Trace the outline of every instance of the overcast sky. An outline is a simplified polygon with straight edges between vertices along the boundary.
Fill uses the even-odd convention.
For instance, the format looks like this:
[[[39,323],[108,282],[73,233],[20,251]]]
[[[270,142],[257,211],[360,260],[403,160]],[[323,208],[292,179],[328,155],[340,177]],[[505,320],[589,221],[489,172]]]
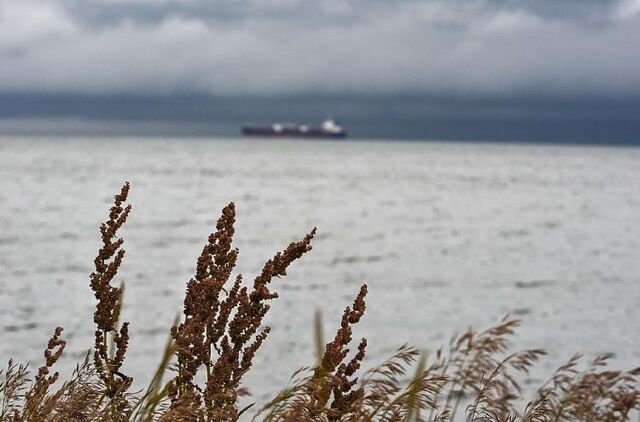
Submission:
[[[289,94],[313,92],[371,94],[416,94],[495,97],[530,95],[549,97],[601,96],[618,98],[640,96],[640,0],[228,0],[0,0],[0,92],[128,94]]]

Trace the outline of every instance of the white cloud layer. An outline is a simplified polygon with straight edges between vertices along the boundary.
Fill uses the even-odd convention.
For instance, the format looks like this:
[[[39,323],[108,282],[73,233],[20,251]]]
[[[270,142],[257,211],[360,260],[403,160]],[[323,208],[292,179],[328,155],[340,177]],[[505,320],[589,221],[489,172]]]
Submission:
[[[619,96],[640,94],[640,0],[542,0],[535,2],[508,0],[323,0],[1,0],[0,5],[0,91],[91,93],[208,93],[212,94],[325,92],[330,93],[422,93],[444,95],[508,96],[534,93],[546,96],[589,95]]]

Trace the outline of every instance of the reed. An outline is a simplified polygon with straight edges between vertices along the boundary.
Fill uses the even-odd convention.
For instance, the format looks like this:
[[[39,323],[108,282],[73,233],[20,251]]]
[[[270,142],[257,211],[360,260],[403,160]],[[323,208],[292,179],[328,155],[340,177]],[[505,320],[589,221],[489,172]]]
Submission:
[[[96,328],[93,349],[64,383],[54,369],[66,346],[61,327],[55,329],[44,350],[45,361],[32,378],[28,368],[9,360],[5,370],[0,370],[0,422],[55,421],[234,421],[244,419],[272,421],[322,421],[485,422],[628,421],[640,414],[639,368],[624,371],[608,369],[609,356],[600,356],[585,365],[577,354],[555,372],[528,401],[520,384],[530,369],[545,353],[541,348],[512,352],[510,341],[521,321],[508,318],[483,331],[469,330],[453,338],[447,347],[428,353],[409,345],[402,345],[388,360],[368,369],[361,368],[367,349],[366,339],[353,343],[353,329],[365,315],[367,284],[361,286],[352,304],[346,307],[334,336],[326,343],[320,312],[315,315],[316,362],[293,375],[290,385],[257,410],[239,407],[238,398],[248,393],[242,381],[270,330],[262,323],[278,293],[271,286],[274,279],[285,276],[290,265],[310,251],[315,228],[298,242],[293,242],[267,262],[252,283],[245,283],[241,274],[232,277],[239,251],[232,246],[236,214],[233,202],[225,207],[197,260],[195,274],[187,283],[182,313],[171,327],[160,363],[146,390],[131,392],[132,378],[121,372],[129,344],[129,322],[120,323],[124,286],[113,285],[125,257],[124,242],[118,235],[132,208],[127,204],[129,184],[125,183],[110,209],[107,221],[100,226],[101,242],[88,283],[96,299],[94,322]],[[167,371],[172,372],[168,381],[162,382]]]

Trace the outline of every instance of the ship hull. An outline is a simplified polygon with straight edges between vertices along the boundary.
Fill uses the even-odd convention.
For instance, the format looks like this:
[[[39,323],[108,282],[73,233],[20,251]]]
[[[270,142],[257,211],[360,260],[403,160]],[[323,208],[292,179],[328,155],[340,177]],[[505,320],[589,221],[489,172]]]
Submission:
[[[306,130],[302,130],[298,128],[284,128],[280,130],[276,130],[271,127],[250,127],[246,126],[242,128],[242,134],[246,136],[265,137],[284,137],[307,138],[327,138],[338,139],[347,137],[347,131],[329,132],[316,128],[310,128]]]

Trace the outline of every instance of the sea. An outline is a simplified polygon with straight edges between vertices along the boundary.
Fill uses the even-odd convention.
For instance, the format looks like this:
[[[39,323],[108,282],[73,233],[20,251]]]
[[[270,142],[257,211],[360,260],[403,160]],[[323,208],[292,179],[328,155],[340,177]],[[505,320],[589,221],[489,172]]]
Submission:
[[[287,276],[273,281],[272,289],[280,293],[264,322],[273,328],[245,381],[255,402],[265,402],[287,383],[294,370],[314,363],[314,314],[320,310],[327,340],[338,327],[341,314],[364,282],[370,287],[365,317],[354,329],[354,340],[368,338],[366,365],[378,364],[406,342],[430,352],[447,345],[452,335],[472,327],[481,330],[510,315],[523,320],[512,343],[515,350],[540,346],[548,351],[531,383],[538,382],[578,351],[588,358],[611,352],[618,367],[640,365],[640,148],[620,147],[476,142],[329,140],[280,140],[229,138],[75,137],[4,137],[0,140],[0,366],[5,367],[9,359],[40,367],[46,342],[56,326],[63,326],[67,347],[57,369],[67,375],[92,346],[94,300],[88,281],[99,244],[99,223],[105,220],[113,197],[125,181],[131,182],[130,202],[134,208],[122,232],[127,253],[116,282],[125,284],[123,319],[131,325],[130,349],[122,372],[133,376],[138,387],[149,382],[159,361],[173,320],[180,313],[186,283],[193,274],[196,260],[223,207],[233,200],[237,209],[235,244],[240,251],[237,269],[249,283],[270,257],[317,226],[313,250],[291,266]]]

